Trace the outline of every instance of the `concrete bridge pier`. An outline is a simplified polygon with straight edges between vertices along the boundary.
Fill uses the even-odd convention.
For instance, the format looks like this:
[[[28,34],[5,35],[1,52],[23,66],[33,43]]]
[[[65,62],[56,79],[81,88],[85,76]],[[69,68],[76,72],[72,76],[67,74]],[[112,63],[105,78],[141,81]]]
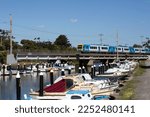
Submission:
[[[92,65],[93,67],[94,61],[93,59],[92,59],[88,61],[87,66],[88,67],[86,67],[88,72],[91,73],[92,72],[91,69]]]

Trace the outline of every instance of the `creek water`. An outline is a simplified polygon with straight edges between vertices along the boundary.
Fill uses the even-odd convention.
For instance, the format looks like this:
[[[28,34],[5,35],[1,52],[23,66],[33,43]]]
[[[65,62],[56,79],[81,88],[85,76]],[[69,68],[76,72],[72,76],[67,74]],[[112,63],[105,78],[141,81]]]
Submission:
[[[0,79],[0,100],[16,100],[16,76],[14,75],[10,76],[1,76]],[[38,76],[36,72],[31,74],[26,74],[20,75],[21,77],[21,99],[24,100],[24,94],[27,94],[29,97],[30,89],[37,90],[39,90],[39,74]],[[44,74],[44,86],[48,84],[50,84],[50,77],[49,72],[42,73]],[[54,80],[60,76],[60,71],[56,71],[55,73],[54,71]]]

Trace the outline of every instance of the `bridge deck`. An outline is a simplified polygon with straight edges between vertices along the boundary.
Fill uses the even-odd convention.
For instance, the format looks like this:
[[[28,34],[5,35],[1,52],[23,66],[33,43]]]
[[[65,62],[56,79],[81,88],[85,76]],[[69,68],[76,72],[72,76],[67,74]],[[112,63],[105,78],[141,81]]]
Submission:
[[[116,59],[116,54],[108,54],[92,53],[85,53],[87,54],[79,53],[81,54],[74,53],[70,54],[72,53],[65,54],[59,53],[60,54],[56,53],[47,53],[49,54],[41,53],[28,53],[24,54],[17,54],[17,60],[38,60],[36,59],[41,60],[50,60],[65,59]],[[119,59],[140,59],[138,60],[143,59],[148,59],[148,55],[144,54],[119,54]]]

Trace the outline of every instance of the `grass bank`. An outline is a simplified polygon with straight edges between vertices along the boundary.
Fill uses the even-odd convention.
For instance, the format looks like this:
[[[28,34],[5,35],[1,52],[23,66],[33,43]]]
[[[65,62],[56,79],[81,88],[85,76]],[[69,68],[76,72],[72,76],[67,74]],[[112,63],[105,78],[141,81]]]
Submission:
[[[133,73],[130,77],[131,77],[131,80],[127,81],[123,88],[120,92],[119,95],[119,99],[122,100],[130,100],[134,99],[135,93],[135,89],[134,91],[137,81],[138,83],[138,81],[137,77],[142,75],[145,71],[145,69],[139,66],[137,66],[137,67]]]

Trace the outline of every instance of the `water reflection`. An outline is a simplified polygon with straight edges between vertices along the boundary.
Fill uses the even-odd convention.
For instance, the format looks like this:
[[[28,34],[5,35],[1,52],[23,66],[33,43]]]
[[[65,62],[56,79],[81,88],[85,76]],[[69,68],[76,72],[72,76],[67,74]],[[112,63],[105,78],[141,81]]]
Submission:
[[[16,100],[16,79],[14,75],[12,76],[1,76],[0,79],[0,100]],[[37,90],[39,89],[39,75],[36,73],[32,73],[34,74],[27,74],[21,75],[21,97],[22,101],[24,99],[23,95],[25,94],[29,95],[30,89]],[[49,84],[50,82],[50,73],[48,72],[46,73],[44,73],[44,85]],[[56,71],[55,73],[54,71],[54,80],[60,75],[60,71]]]

